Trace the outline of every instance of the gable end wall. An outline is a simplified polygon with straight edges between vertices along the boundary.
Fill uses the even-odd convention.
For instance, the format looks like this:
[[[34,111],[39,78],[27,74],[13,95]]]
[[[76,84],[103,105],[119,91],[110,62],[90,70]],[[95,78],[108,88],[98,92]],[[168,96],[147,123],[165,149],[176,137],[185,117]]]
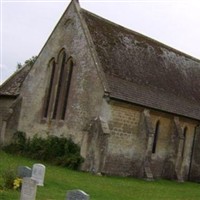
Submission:
[[[97,73],[89,48],[80,20],[73,3],[68,8],[45,45],[32,69],[23,85],[21,95],[23,97],[22,108],[20,117],[20,121],[18,129],[27,133],[28,137],[32,137],[35,133],[44,136],[47,134],[61,135],[71,137],[76,142],[80,144],[82,143],[83,136],[85,132],[85,129],[92,119],[99,115],[101,105],[102,97],[104,93],[103,88]],[[46,121],[42,118],[43,107],[46,89],[48,86],[48,64],[51,58],[56,58],[59,52],[63,48],[65,48],[67,55],[72,56],[74,64],[67,109],[66,119],[58,121],[54,120]]]

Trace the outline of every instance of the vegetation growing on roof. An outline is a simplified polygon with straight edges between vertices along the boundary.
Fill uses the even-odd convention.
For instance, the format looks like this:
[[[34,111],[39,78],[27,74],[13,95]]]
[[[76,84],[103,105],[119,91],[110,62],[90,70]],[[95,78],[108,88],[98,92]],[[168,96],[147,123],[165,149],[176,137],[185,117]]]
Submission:
[[[33,66],[33,65],[35,62],[38,56],[32,56],[32,57],[28,59],[23,63],[25,64],[17,63],[17,70],[21,69],[24,65],[28,65]]]

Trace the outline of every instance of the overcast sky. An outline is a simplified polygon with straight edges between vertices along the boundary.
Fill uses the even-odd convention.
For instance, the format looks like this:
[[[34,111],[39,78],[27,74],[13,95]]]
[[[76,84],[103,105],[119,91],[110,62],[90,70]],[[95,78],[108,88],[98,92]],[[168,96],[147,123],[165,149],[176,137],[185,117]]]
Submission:
[[[155,0],[143,0],[139,1],[129,0],[111,0],[113,1],[105,0],[79,0],[81,7],[101,16],[159,41],[199,59],[200,59],[200,0],[183,0],[177,1]],[[39,53],[64,11],[68,7],[69,1],[44,0],[40,1],[35,0],[31,1],[25,0],[1,0],[1,38],[0,83],[6,80],[16,69],[17,63],[24,63],[25,60]]]

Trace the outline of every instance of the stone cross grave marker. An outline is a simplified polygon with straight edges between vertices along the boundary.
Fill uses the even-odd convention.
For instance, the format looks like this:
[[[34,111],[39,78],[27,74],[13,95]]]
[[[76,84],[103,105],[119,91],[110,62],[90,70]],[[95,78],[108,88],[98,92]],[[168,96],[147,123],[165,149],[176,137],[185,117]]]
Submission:
[[[32,173],[32,172],[31,168],[30,168],[26,166],[19,166],[18,169],[18,176],[21,178],[27,177],[31,177]]]
[[[84,192],[85,191],[77,190],[72,190],[67,192],[67,196],[66,200],[89,200],[89,195]]]
[[[45,173],[45,166],[41,164],[34,164],[32,170],[32,175],[31,179],[36,181],[37,185],[39,186],[43,186]]]
[[[35,200],[36,195],[37,187],[36,181],[33,180],[29,177],[24,177],[23,179],[21,193],[20,200]]]

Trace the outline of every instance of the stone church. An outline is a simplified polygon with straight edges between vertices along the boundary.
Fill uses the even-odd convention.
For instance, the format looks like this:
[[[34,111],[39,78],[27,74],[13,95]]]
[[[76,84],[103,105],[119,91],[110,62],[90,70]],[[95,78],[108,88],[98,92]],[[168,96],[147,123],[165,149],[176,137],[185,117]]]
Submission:
[[[200,60],[192,57],[145,36],[104,19],[81,8],[77,0],[72,0],[70,4],[53,31],[39,54],[37,59],[33,66],[25,66],[10,77],[0,88],[0,139],[1,145],[8,144],[14,132],[23,130],[29,138],[36,134],[44,137],[48,134],[60,136],[71,137],[81,148],[81,154],[85,159],[82,170],[111,175],[130,176],[150,179],[163,178],[170,179],[200,181],[200,130]]]

